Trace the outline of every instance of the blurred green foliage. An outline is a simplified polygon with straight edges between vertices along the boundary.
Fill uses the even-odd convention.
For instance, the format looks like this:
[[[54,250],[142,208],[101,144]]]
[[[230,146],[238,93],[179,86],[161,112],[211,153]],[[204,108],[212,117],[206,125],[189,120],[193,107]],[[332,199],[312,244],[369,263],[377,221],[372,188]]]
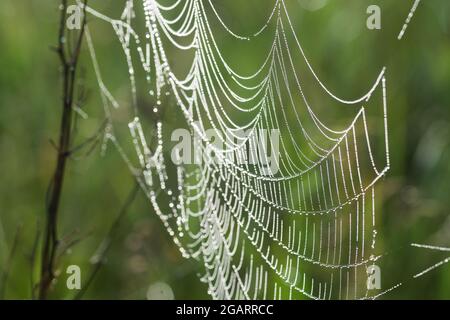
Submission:
[[[398,42],[397,35],[414,1],[376,0],[286,0],[295,28],[308,56],[322,80],[340,96],[351,97],[359,96],[375,78],[382,67],[387,67],[390,138],[392,167],[378,189],[379,241],[380,251],[388,253],[388,261],[383,269],[383,282],[394,283],[406,274],[412,274],[441,260],[446,256],[408,247],[411,242],[426,243],[450,247],[450,141],[450,2],[443,0],[423,0],[403,40]],[[38,267],[33,268],[30,257],[37,237],[42,233],[45,209],[45,194],[55,164],[56,152],[49,140],[57,138],[61,108],[59,63],[57,57],[49,48],[56,43],[59,14],[58,1],[31,0],[27,1],[0,1],[0,269],[5,270],[16,232],[18,236],[17,247],[5,288],[5,298],[31,298],[31,282],[38,279]],[[163,281],[171,287],[176,298],[208,298],[205,285],[198,280],[199,265],[183,259],[155,214],[146,196],[141,192],[130,208],[115,237],[107,259],[84,298],[111,299],[145,299],[150,285]],[[61,258],[59,270],[62,274],[69,264],[78,264],[86,277],[92,269],[90,261],[135,183],[128,169],[113,147],[102,157],[98,147],[91,155],[71,160],[67,172],[60,215],[60,235],[81,238],[80,242]],[[125,59],[109,26],[89,18],[102,67],[108,71],[108,84],[117,92],[123,91],[127,80],[125,65],[117,64]],[[243,34],[249,34],[264,22],[273,5],[273,0],[225,1],[214,1],[225,22]],[[76,135],[79,142],[94,134],[103,119],[101,104],[89,56],[84,49],[81,62],[80,82],[87,92],[87,101],[83,108],[89,116],[87,120],[79,119]],[[450,298],[450,265],[444,266],[390,294],[385,298]],[[231,60],[251,70],[253,65],[264,58],[264,42],[252,53],[254,60],[234,49],[231,41],[218,37]],[[366,29],[366,8],[374,2],[382,7],[382,30]],[[92,4],[100,7],[111,16],[120,14],[124,1],[107,1],[91,0]],[[50,297],[71,299],[75,293],[65,289],[65,279],[61,277]],[[179,116],[174,106],[166,106],[175,127]],[[189,57],[173,57],[182,70]],[[271,41],[269,33],[264,40]]]

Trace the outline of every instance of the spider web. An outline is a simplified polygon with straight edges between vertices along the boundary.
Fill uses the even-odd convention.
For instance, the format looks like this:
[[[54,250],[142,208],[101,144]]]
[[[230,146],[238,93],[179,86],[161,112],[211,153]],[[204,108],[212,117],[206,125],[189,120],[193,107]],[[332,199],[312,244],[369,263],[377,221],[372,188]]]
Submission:
[[[356,299],[373,297],[367,287],[367,268],[380,258],[375,251],[377,236],[375,186],[389,169],[389,156],[385,68],[381,70],[371,87],[362,97],[350,100],[337,97],[319,78],[304,52],[283,0],[277,0],[265,23],[251,35],[238,35],[225,23],[211,0],[177,0],[166,6],[154,0],[133,1],[127,0],[121,18],[113,19],[87,6],[87,12],[111,25],[122,47],[128,68],[130,87],[132,118],[128,126],[134,154],[125,149],[116,136],[112,116],[115,109],[122,108],[104,83],[89,27],[86,36],[108,123],[104,146],[113,143],[135,175],[165,227],[184,257],[197,260],[204,266],[201,278],[208,286],[208,293],[215,299]],[[157,103],[149,108],[155,114],[161,114],[169,96],[173,99],[195,141],[195,153],[199,160],[196,165],[175,165],[167,157],[168,150],[162,120],[158,118],[154,134],[157,143],[151,142],[142,120],[137,90],[141,84]],[[217,38],[224,33],[239,43],[249,44],[270,33],[273,39],[263,61],[251,72],[245,74],[226,57]],[[323,108],[313,106],[305,90],[307,80],[319,89],[326,108],[346,107],[349,116],[338,124],[328,126],[323,118]],[[368,122],[367,108],[369,104],[379,111],[382,130],[376,136],[382,136],[383,155],[376,155]],[[192,57],[188,70],[182,73],[167,55],[175,50]],[[261,148],[259,133],[264,130],[279,132],[278,145],[269,139]],[[213,143],[207,132],[210,128],[219,133]],[[138,32],[137,22],[144,23],[144,34]],[[267,169],[275,161],[277,171]],[[140,72],[145,73],[145,81],[140,81]],[[269,157],[270,151],[277,154],[276,159]]]

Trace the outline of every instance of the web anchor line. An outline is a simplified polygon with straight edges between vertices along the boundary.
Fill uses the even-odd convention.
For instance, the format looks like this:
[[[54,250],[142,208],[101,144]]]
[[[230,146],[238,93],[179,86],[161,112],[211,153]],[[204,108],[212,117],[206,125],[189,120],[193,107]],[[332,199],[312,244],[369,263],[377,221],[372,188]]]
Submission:
[[[411,21],[414,16],[415,12],[417,9],[419,5],[421,0],[414,0],[414,3],[406,19],[398,36],[398,40],[401,40],[404,36],[409,25]]]

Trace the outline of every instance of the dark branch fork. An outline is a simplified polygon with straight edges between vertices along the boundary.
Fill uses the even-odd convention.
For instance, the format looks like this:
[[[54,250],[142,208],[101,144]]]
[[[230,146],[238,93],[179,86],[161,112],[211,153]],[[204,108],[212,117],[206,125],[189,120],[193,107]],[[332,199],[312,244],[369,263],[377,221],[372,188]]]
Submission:
[[[58,213],[65,174],[66,163],[70,153],[71,136],[73,124],[72,120],[75,88],[78,63],[86,24],[86,10],[87,0],[84,0],[82,25],[77,38],[75,48],[67,52],[66,30],[67,0],[62,0],[60,21],[58,37],[58,45],[55,50],[59,56],[62,69],[63,87],[63,104],[60,128],[59,141],[57,147],[57,155],[56,166],[52,180],[49,187],[49,191],[47,199],[46,217],[44,235],[44,243],[42,249],[40,282],[39,285],[39,299],[47,299],[49,289],[52,282],[55,277],[55,260],[59,242],[57,229]]]
[[[63,98],[61,119],[58,143],[50,141],[57,153],[56,167],[47,192],[45,228],[43,235],[43,245],[41,255],[40,279],[37,285],[39,299],[47,299],[53,281],[56,277],[55,270],[58,261],[66,250],[77,243],[79,239],[68,240],[63,238],[59,239],[57,231],[59,210],[67,161],[76,153],[85,147],[89,148],[87,155],[95,148],[102,132],[107,128],[109,119],[105,120],[94,135],[78,145],[72,146],[72,138],[75,124],[73,117],[75,103],[75,92],[78,63],[82,44],[86,29],[86,16],[87,0],[83,0],[83,19],[81,27],[76,39],[76,43],[73,49],[70,41],[66,40],[66,26],[68,0],[61,0],[61,12],[58,37],[58,46],[54,49],[58,55],[62,69],[62,92]],[[136,183],[119,212],[102,244],[106,244],[103,251],[99,253],[100,257],[89,276],[83,289],[75,295],[74,299],[81,299],[100,269],[119,225],[136,196],[140,185]],[[34,266],[36,244],[30,259],[32,271]],[[31,275],[32,294],[34,299],[35,286]],[[38,233],[36,241],[40,238]]]

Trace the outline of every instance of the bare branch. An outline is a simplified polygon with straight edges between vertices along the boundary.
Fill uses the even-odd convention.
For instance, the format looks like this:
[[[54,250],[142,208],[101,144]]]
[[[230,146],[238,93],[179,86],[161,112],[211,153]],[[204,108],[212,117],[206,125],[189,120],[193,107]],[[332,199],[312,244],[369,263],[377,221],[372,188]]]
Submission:
[[[86,22],[86,10],[87,0],[84,1],[84,9],[83,22],[77,40],[76,46],[73,51],[69,53],[69,61],[66,53],[67,45],[65,27],[66,22],[67,0],[62,0],[61,5],[61,12],[58,39],[58,44],[57,51],[59,55],[62,68],[63,88],[63,101],[59,140],[57,147],[57,155],[56,166],[53,177],[49,186],[47,198],[47,208],[46,221],[44,233],[44,244],[42,249],[41,270],[41,274],[39,286],[39,299],[47,299],[49,289],[52,282],[55,277],[54,271],[56,254],[59,243],[57,232],[59,206],[61,198],[66,166],[70,148],[72,128],[73,125],[72,120],[77,66],[85,30]]]

